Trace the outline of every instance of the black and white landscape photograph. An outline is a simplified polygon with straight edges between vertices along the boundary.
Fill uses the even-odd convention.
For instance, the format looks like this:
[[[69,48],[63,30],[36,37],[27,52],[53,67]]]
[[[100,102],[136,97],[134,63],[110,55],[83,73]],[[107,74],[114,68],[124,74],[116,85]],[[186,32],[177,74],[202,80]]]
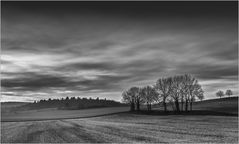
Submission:
[[[1,98],[1,143],[238,143],[238,1],[82,1],[1,1]]]

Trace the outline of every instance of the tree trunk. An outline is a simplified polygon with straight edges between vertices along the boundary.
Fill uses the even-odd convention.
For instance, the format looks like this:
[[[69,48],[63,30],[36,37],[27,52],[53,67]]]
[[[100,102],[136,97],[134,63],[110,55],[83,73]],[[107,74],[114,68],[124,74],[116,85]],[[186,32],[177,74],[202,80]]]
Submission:
[[[190,111],[192,111],[193,99],[194,98],[191,98],[190,105]]]
[[[177,113],[180,112],[179,103],[178,99],[176,99],[175,102],[176,111]]]
[[[192,111],[192,104],[193,102],[191,100],[190,105],[190,111]]]
[[[184,103],[183,98],[182,96],[181,103],[181,111],[183,111],[183,107]]]
[[[131,106],[130,110],[133,111],[135,111],[135,106],[134,102],[131,102]]]
[[[170,102],[171,107],[172,105],[172,110],[175,111],[175,109],[173,103],[174,102]]]
[[[164,111],[165,112],[167,112],[167,108],[166,99],[166,98],[163,99]]]
[[[185,106],[185,110],[187,113],[188,109],[188,99],[186,97]]]
[[[137,101],[137,111],[140,111],[140,103],[138,98]]]

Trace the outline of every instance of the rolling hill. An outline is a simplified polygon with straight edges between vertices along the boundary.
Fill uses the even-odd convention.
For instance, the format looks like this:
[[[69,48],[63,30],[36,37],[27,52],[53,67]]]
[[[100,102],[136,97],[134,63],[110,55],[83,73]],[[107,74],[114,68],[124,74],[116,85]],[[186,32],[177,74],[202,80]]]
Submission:
[[[220,112],[224,112],[229,113],[238,114],[238,97],[225,97],[227,98],[215,99],[205,100],[203,101],[195,102],[193,106],[193,110],[206,110]]]

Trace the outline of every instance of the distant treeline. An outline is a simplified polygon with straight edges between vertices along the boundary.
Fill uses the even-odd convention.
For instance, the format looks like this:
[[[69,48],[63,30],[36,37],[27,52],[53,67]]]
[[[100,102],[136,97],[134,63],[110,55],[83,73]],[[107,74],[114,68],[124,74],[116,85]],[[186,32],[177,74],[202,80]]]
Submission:
[[[23,106],[23,108],[41,109],[42,108],[50,108],[67,109],[72,109],[70,110],[77,109],[96,108],[99,107],[108,107],[121,106],[126,105],[112,100],[102,99],[97,98],[95,99],[89,98],[71,97],[72,98],[67,97],[64,99],[65,98],[59,99],[50,99],[46,100],[34,101],[34,103],[31,103]]]

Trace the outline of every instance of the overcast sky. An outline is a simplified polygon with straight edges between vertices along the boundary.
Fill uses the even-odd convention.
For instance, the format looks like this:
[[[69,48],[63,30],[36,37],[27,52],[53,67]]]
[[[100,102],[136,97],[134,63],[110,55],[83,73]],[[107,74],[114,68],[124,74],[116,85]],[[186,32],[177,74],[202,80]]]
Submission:
[[[95,97],[120,100],[122,91],[133,86],[153,85],[158,78],[180,74],[190,73],[195,76],[203,87],[206,98],[215,98],[215,91],[230,89],[237,93],[238,81],[238,33],[237,25],[238,17],[237,2],[158,2],[117,2],[88,2],[64,2],[2,2],[1,31],[2,36],[1,55],[1,101],[29,101],[52,98],[59,98],[68,96]]]

